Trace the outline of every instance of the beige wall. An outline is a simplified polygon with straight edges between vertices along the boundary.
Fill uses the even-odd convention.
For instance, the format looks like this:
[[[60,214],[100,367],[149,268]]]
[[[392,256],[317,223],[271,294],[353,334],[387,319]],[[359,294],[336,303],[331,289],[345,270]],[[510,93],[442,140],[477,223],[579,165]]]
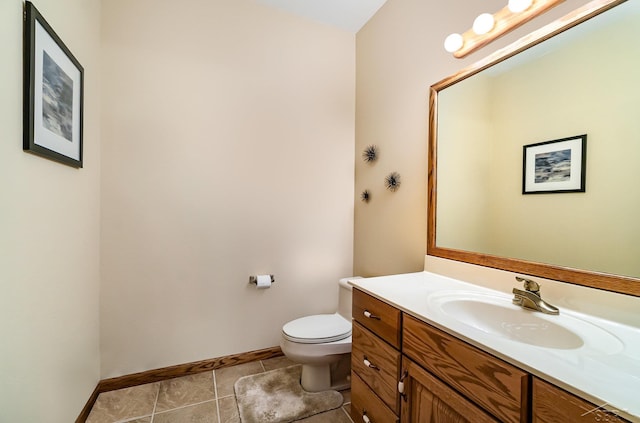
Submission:
[[[417,271],[423,269],[426,246],[426,174],[428,119],[428,92],[431,85],[523,35],[588,2],[575,0],[566,2],[501,39],[462,60],[456,59],[444,50],[443,41],[450,32],[466,32],[477,15],[483,12],[494,12],[502,8],[506,2],[499,0],[476,2],[456,0],[444,2],[428,2],[421,0],[389,0],[356,36],[357,71],[356,120],[356,195],[366,188],[372,192],[372,199],[368,204],[358,201],[355,206],[354,273],[369,276]],[[402,186],[395,194],[384,190],[384,176],[391,171],[398,171],[403,177]],[[361,152],[369,144],[378,144],[381,157],[375,165],[369,166],[360,159]]]
[[[111,0],[103,3],[102,25],[104,86],[103,104],[102,267],[101,313],[102,377],[107,377],[279,345],[282,323],[309,313],[334,312],[337,305],[338,279],[352,274],[355,75],[355,35],[300,18],[248,0],[177,2]],[[272,272],[278,282],[268,290],[258,290],[248,285],[249,275]]]
[[[99,380],[99,315],[100,153],[100,110],[99,27],[100,2],[96,0],[79,0],[35,1],[36,6],[84,67],[84,169],[75,169],[22,151],[22,84],[23,2],[19,0],[1,0],[0,5],[0,131],[0,327],[0,422],[69,422],[75,420]]]

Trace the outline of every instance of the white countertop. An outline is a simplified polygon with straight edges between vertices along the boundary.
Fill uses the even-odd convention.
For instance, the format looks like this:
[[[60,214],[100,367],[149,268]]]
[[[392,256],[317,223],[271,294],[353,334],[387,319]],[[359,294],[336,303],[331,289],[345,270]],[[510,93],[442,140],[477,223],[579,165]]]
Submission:
[[[556,349],[531,345],[490,334],[443,313],[431,300],[444,292],[469,292],[502,297],[509,302],[513,296],[510,287],[503,292],[490,289],[428,272],[413,273],[353,280],[349,281],[352,285],[390,304],[411,315],[543,379],[633,422],[640,422],[640,328],[584,314],[565,308],[560,308],[561,315],[588,323],[608,332],[607,336],[613,341],[604,345],[587,345],[574,349]],[[557,317],[544,315],[545,320]],[[581,333],[587,340],[589,333]],[[522,288],[514,283],[513,287]]]

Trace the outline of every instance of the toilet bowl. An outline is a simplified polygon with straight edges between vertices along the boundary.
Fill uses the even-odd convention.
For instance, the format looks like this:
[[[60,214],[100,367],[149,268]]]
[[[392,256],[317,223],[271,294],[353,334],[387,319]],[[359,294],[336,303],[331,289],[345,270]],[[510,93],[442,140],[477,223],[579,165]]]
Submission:
[[[315,392],[331,389],[347,389],[350,385],[350,356],[352,339],[351,334],[352,325],[351,320],[351,286],[347,281],[360,277],[344,278],[339,281],[339,297],[338,312],[331,314],[322,314],[302,317],[289,322],[283,325],[280,345],[283,352],[289,359],[302,365],[301,378],[301,385],[306,391]]]

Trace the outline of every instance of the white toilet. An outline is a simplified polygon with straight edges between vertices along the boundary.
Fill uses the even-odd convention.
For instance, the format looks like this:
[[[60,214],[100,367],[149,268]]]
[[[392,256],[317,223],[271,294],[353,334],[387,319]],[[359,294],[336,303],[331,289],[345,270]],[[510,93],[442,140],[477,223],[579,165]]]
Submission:
[[[283,352],[289,359],[302,365],[301,384],[306,391],[315,392],[331,389],[341,390],[350,387],[350,356],[352,340],[351,335],[352,326],[351,317],[352,286],[348,284],[349,280],[359,279],[360,277],[339,279],[339,298],[338,311],[333,314],[322,314],[303,317],[289,322],[283,325],[280,345]]]

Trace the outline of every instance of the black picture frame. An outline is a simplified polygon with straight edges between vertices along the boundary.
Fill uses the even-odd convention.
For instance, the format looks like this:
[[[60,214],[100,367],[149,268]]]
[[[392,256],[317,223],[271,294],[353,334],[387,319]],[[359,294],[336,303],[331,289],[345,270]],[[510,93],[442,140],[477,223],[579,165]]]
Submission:
[[[573,192],[586,192],[586,149],[587,134],[575,136],[527,145],[523,146],[523,167],[522,194],[568,193]]]
[[[78,168],[83,168],[83,112],[84,70],[79,62],[31,2],[27,1],[25,5],[24,40],[24,75],[23,150]]]

